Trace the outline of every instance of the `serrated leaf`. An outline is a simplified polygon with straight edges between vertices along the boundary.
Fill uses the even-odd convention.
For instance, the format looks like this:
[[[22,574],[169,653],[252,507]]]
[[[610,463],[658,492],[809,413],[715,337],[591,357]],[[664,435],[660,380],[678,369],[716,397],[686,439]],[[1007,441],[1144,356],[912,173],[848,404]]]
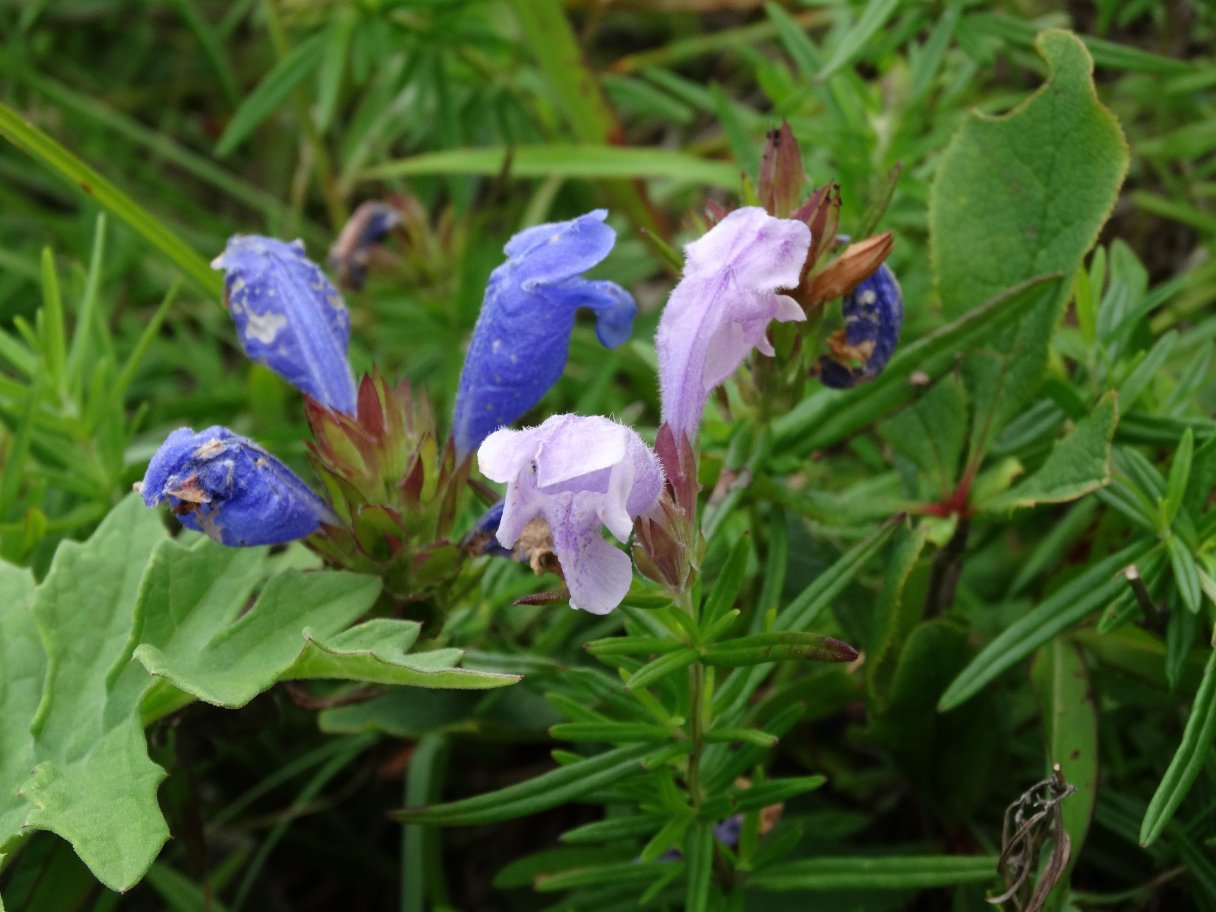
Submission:
[[[412,654],[405,651],[417,638],[420,628],[417,622],[389,619],[373,619],[328,638],[310,629],[303,631],[307,644],[297,660],[283,674],[284,679],[335,679],[430,688],[485,689],[509,685],[520,680],[520,676],[477,671],[454,667],[464,654],[459,649],[442,649]]]
[[[4,670],[0,678],[0,849],[19,834],[27,811],[26,801],[16,793],[34,766],[33,742],[28,729],[39,703],[45,673],[46,659],[31,609],[35,588],[33,575],[27,570],[0,561],[0,669]]]
[[[1050,68],[1047,84],[1005,117],[971,116],[942,156],[930,197],[931,256],[945,313],[953,319],[1027,277],[1055,271],[1072,277],[1110,211],[1127,168],[1128,148],[1116,119],[1098,100],[1092,80],[1092,61],[1082,42],[1068,31],[1052,30],[1039,34],[1034,45]],[[1064,304],[1069,286],[1063,283],[1057,293],[1028,308],[1017,328],[1003,333],[986,355],[969,360],[965,370],[977,415],[972,444],[991,440],[1033,393],[1045,369],[1049,341]]]
[[[181,642],[159,645],[144,643],[135,649],[134,656],[150,673],[168,680],[172,685],[208,703],[233,708],[242,707],[281,678],[308,649],[307,627],[318,637],[333,637],[370,608],[379,594],[381,584],[379,578],[338,571],[307,573],[290,569],[269,580],[253,607],[233,623],[218,629],[200,645]]]
[[[1004,491],[986,502],[976,503],[979,509],[990,512],[998,512],[1029,507],[1045,503],[1060,503],[1074,500],[1109,483],[1111,444],[1117,422],[1116,395],[1112,392],[1102,398],[1090,415],[1078,422],[1072,432],[1057,442],[1041,467],[1010,490]]]
[[[129,638],[140,580],[152,549],[166,537],[159,516],[133,494],[119,504],[86,543],[66,542],[58,549],[47,577],[35,592],[33,612],[48,658],[42,698],[33,723],[35,772],[21,789],[31,806],[26,826],[54,831],[68,841],[101,882],[116,890],[128,889],[145,873],[169,834],[155,797],[166,772],[149,759],[137,710],[139,695],[121,681],[129,660]]]

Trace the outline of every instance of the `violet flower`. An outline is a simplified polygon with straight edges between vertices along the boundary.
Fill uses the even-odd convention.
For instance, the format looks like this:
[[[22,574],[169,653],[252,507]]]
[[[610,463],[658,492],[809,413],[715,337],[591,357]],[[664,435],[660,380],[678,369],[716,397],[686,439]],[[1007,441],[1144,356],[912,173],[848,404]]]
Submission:
[[[553,545],[569,590],[571,606],[596,614],[607,614],[620,604],[629,588],[632,577],[631,558],[602,538],[601,523],[622,543],[630,537],[634,519],[656,507],[662,487],[662,472],[657,458],[632,429],[600,416],[584,417],[566,414],[551,417],[538,427],[521,430],[502,429],[485,438],[477,454],[480,469],[489,479],[509,485],[496,536],[501,546],[512,548],[531,519],[542,517],[552,532]]]
[[[517,420],[534,406],[562,374],[577,310],[585,306],[595,312],[597,337],[609,349],[628,339],[637,307],[629,293],[613,282],[584,279],[581,274],[603,260],[615,244],[615,231],[604,223],[607,211],[600,209],[566,222],[539,225],[517,233],[503,249],[509,259],[492,272],[459,382],[455,408],[453,435],[459,459],[472,452],[493,431]]]
[[[699,428],[703,409],[711,390],[731,375],[753,347],[770,356],[775,353],[764,332],[772,318],[782,322],[806,320],[805,313],[791,297],[775,293],[777,289],[797,287],[812,237],[805,222],[771,217],[760,207],[735,209],[701,238],[685,247],[686,262],[682,279],[673,290],[661,318],[656,339],[663,418],[679,439],[681,432],[693,441]]]
[[[318,530],[322,523],[336,523],[336,518],[321,500],[288,467],[254,443],[219,425],[196,433],[188,427],[173,431],[151,459],[143,481],[135,486],[149,508],[167,500],[184,526],[202,532],[223,545],[246,546],[275,544],[303,538]]]
[[[317,265],[305,257],[303,242],[286,243],[270,237],[236,235],[229,240],[224,253],[212,261],[213,268],[226,271],[224,298],[235,322],[245,353],[253,360],[263,364],[327,408],[353,415],[356,411],[356,385],[347,357],[350,328],[349,316],[338,291]]]
[[[898,343],[904,315],[902,293],[892,271],[884,264],[843,298],[842,305],[845,321],[843,331],[829,342],[834,357],[822,356],[819,361],[819,376],[822,383],[830,388],[845,389],[876,377],[888,363]],[[859,361],[860,366],[850,366],[841,362],[848,360]]]

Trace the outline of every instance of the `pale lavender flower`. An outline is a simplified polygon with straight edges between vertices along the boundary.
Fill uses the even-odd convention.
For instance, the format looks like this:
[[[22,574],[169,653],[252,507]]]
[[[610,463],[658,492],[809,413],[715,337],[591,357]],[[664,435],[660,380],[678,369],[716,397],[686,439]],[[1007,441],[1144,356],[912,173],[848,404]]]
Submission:
[[[352,416],[356,411],[356,391],[354,378],[346,356],[351,324],[342,297],[318,266],[306,258],[302,241],[288,243],[269,237],[236,235],[229,240],[224,253],[213,261],[212,267],[226,272],[224,295],[246,354],[253,360],[263,364],[326,407]]]
[[[521,430],[501,429],[485,438],[478,452],[479,469],[490,479],[509,485],[496,538],[505,547],[512,548],[529,522],[539,516],[549,525],[557,557],[570,593],[570,606],[596,614],[607,614],[621,603],[633,578],[630,558],[603,538],[600,529],[602,523],[622,543],[630,537],[634,519],[656,507],[662,487],[662,471],[655,455],[632,429],[600,416],[584,417],[566,414],[551,417],[538,427]]]
[[[686,262],[682,279],[671,294],[661,319],[656,339],[663,418],[676,434],[695,438],[705,404],[712,389],[729,377],[753,348],[770,357],[775,353],[765,334],[770,319],[782,322],[806,320],[805,314],[794,300],[775,291],[797,286],[812,237],[805,222],[773,217],[757,206],[734,210],[701,238],[685,247]]]

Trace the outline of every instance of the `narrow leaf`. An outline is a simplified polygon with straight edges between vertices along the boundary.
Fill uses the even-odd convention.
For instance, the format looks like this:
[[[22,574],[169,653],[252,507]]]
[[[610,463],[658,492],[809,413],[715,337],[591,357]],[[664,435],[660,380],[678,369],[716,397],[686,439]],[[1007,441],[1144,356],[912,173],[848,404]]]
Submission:
[[[1152,540],[1142,539],[1094,564],[1062,587],[994,639],[970,662],[948,687],[938,704],[939,711],[944,712],[968,700],[999,675],[1028,656],[1035,650],[1061,632],[1103,607],[1120,593],[1126,583],[1119,571],[1147,554],[1153,546]]]
[[[1159,837],[1183,801],[1204,765],[1216,734],[1216,649],[1209,654],[1200,686],[1197,693],[1179,746],[1145,813],[1139,836],[1141,845],[1148,846]]]
[[[522,783],[492,792],[445,804],[405,809],[392,814],[393,818],[407,822],[451,826],[490,823],[535,813],[571,801],[588,793],[642,772],[644,759],[656,752],[652,745],[636,745],[616,749],[563,766]]]

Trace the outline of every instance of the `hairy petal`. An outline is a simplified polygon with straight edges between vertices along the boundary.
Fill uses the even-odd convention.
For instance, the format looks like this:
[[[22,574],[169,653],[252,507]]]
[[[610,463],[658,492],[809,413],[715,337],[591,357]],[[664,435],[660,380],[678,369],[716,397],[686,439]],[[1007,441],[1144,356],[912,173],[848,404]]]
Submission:
[[[149,508],[167,501],[185,527],[202,532],[224,545],[243,546],[275,544],[306,537],[319,529],[321,523],[333,523],[337,520],[323,502],[286,466],[256,444],[219,425],[197,433],[185,427],[171,433],[149,463],[143,482],[136,486]]]
[[[474,451],[492,431],[514,422],[534,406],[562,374],[577,310],[585,307],[595,312],[597,336],[606,347],[618,346],[630,336],[636,306],[631,295],[613,282],[584,279],[581,274],[603,260],[615,244],[615,231],[605,224],[606,210],[596,210],[570,221],[536,226],[516,234],[504,248],[509,259],[492,272],[459,382],[455,410],[453,435],[459,457]]]
[[[512,548],[529,522],[541,516],[552,532],[554,548],[569,589],[572,607],[598,614],[608,613],[619,604],[628,590],[632,575],[630,558],[603,538],[601,524],[620,541],[628,540],[634,519],[657,506],[663,482],[658,459],[632,429],[600,416],[561,415],[552,417],[538,427],[521,430],[500,429],[487,437],[478,451],[479,468],[490,479],[509,485],[497,529],[497,539],[504,548]]]
[[[347,357],[350,328],[349,315],[340,295],[319,267],[305,256],[302,241],[287,243],[270,237],[237,235],[230,239],[223,254],[213,260],[212,267],[225,271],[225,299],[247,356],[265,365],[303,392],[330,409],[353,415],[356,411],[356,385]]]
[[[701,238],[685,247],[686,262],[683,277],[671,294],[660,321],[657,339],[663,417],[677,435],[682,432],[691,439],[697,434],[704,405],[712,389],[729,377],[754,347],[769,356],[774,352],[764,333],[770,320],[785,322],[803,320],[806,316],[794,300],[776,290],[797,286],[811,239],[809,228],[802,221],[774,218],[758,207],[747,207],[732,212]]]

